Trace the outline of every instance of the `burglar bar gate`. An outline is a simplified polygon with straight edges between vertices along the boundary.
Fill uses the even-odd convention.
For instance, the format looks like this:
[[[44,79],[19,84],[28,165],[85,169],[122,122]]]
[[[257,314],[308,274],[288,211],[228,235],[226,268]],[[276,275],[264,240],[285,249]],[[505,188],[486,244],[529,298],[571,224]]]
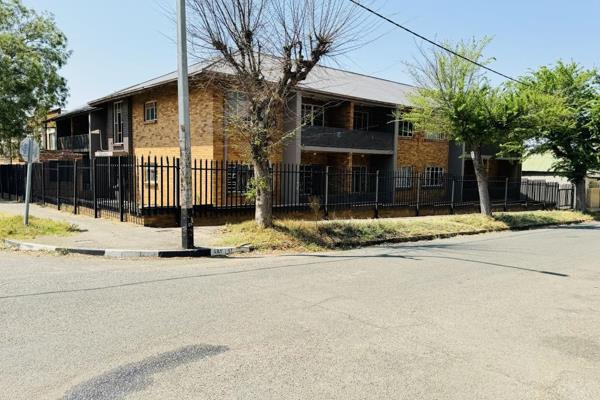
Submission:
[[[74,213],[89,212],[95,217],[106,216],[124,221],[151,215],[178,215],[180,206],[179,191],[179,158],[146,158],[114,157],[73,161],[50,161],[34,164],[32,191],[32,201],[54,204],[59,208],[69,207]],[[319,202],[325,213],[339,209],[372,208],[376,213],[385,208],[412,208],[418,213],[424,208],[447,207],[450,213],[461,207],[479,205],[479,195],[475,178],[453,176],[442,174],[406,174],[401,171],[377,171],[364,168],[344,169],[308,165],[274,164],[271,168],[271,175],[274,209],[282,211],[308,211],[311,200]],[[254,175],[252,167],[244,163],[207,160],[194,160],[192,164],[192,184],[194,211],[197,216],[226,214],[230,212],[251,212],[255,206],[250,194]],[[514,206],[554,208],[573,208],[574,186],[549,182],[499,178],[491,178],[489,182],[490,197],[495,208],[508,209]],[[0,170],[0,197],[23,200],[26,165],[1,165]]]

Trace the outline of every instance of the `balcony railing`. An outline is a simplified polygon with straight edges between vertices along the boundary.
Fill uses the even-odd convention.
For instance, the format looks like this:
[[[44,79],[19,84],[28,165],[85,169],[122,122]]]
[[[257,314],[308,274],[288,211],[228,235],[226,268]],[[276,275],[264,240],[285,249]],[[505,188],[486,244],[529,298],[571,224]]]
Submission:
[[[374,151],[393,152],[394,148],[394,133],[388,132],[367,131],[328,127],[314,126],[302,127],[301,145],[305,147],[322,147],[344,149],[365,150]]]
[[[89,138],[88,134],[81,134],[83,135],[78,135],[63,137],[58,137],[58,150],[67,150],[75,152],[85,152],[89,151]]]

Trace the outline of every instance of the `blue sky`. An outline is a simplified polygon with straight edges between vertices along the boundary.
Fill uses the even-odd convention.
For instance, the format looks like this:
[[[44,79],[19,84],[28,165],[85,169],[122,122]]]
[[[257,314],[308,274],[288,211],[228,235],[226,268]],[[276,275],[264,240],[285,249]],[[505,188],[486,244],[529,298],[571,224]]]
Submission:
[[[440,40],[447,39],[451,40],[488,35],[494,38],[486,54],[496,58],[493,67],[509,75],[518,76],[533,68],[551,63],[558,59],[575,60],[587,67],[600,66],[600,0],[522,0],[486,1],[478,0],[446,1],[422,0],[416,1],[372,0],[370,4],[383,13],[423,34]],[[67,34],[73,55],[63,73],[68,80],[71,94],[67,107],[74,107],[114,91],[173,70],[176,66],[175,29],[167,10],[174,8],[175,0],[104,0],[100,2],[85,0],[23,0],[28,7],[53,12],[60,28]],[[411,83],[403,62],[412,60],[417,54],[419,42],[408,34],[383,23],[372,35],[381,37],[334,61],[336,66],[358,72],[404,82]]]

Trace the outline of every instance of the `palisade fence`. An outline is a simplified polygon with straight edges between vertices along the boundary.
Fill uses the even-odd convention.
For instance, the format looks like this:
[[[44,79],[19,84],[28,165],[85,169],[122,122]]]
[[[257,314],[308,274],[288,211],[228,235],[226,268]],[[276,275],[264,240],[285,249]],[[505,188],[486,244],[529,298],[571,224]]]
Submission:
[[[126,221],[156,215],[178,215],[180,207],[179,190],[180,167],[178,158],[148,158],[113,157],[68,161],[49,161],[34,164],[32,190],[32,201],[53,204],[59,208],[67,207],[75,213],[85,212],[97,217],[107,216]],[[274,209],[278,211],[307,211],[312,203],[319,203],[326,215],[333,210],[360,208],[372,208],[377,216],[380,209],[389,208],[413,208],[418,215],[423,208],[446,207],[450,213],[461,207],[479,205],[479,195],[475,178],[454,177],[442,174],[406,174],[401,171],[375,171],[360,167],[345,169],[306,165],[273,164],[271,170]],[[229,213],[253,211],[254,202],[248,195],[253,175],[252,166],[242,163],[205,160],[194,160],[192,164],[192,185],[195,216],[225,215]],[[573,208],[574,190],[573,185],[561,185],[551,182],[500,178],[490,178],[489,190],[493,206],[505,209],[515,207]],[[0,194],[3,199],[23,200],[24,196],[26,169],[25,165],[0,165]]]

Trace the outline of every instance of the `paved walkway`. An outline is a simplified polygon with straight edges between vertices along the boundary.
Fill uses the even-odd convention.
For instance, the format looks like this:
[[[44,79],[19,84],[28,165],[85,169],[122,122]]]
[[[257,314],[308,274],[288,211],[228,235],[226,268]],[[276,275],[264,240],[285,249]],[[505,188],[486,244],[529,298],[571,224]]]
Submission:
[[[97,248],[104,249],[169,250],[181,248],[180,228],[151,228],[129,223],[122,223],[117,221],[105,219],[97,219],[84,215],[76,215],[58,210],[52,206],[45,207],[33,204],[30,210],[31,216],[61,221],[78,226],[81,232],[63,237],[48,236],[26,241],[30,243],[44,244],[62,247]],[[221,227],[195,227],[195,243],[197,247],[208,247],[215,244],[216,233]],[[24,205],[20,203],[0,201],[0,213],[22,215]]]

